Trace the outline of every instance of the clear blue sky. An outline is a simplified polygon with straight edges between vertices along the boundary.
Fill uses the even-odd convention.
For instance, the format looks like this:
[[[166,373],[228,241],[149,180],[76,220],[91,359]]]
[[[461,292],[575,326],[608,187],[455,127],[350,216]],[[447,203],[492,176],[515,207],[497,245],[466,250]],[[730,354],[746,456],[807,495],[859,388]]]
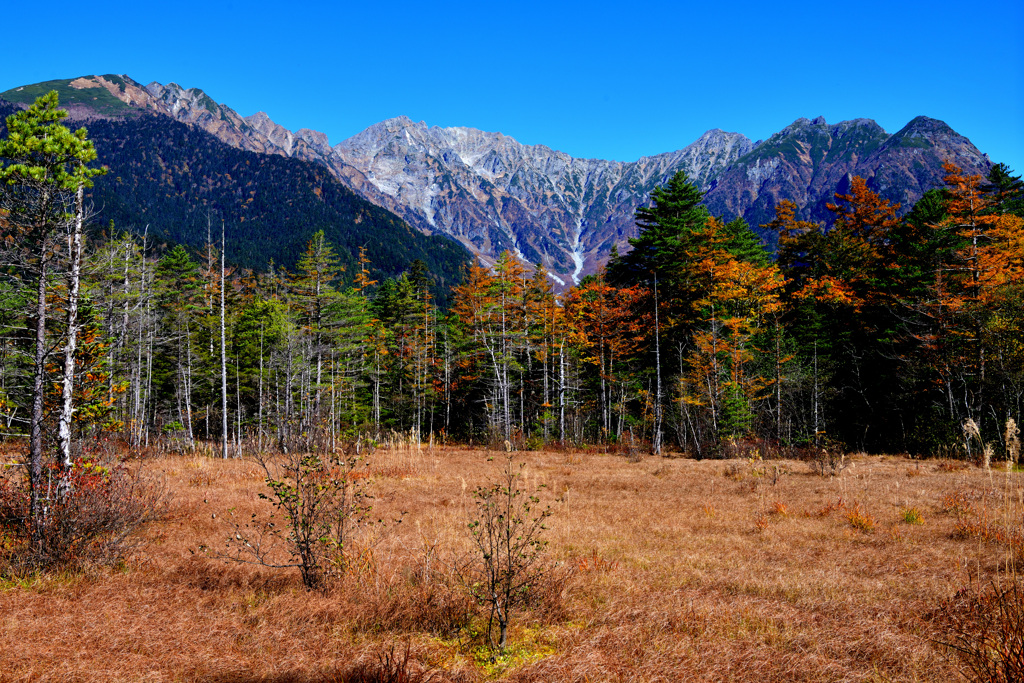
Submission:
[[[246,116],[260,110],[291,130],[303,127],[324,131],[333,144],[380,120],[402,114],[438,126],[463,125],[507,134],[526,144],[544,144],[576,156],[628,160],[681,148],[712,127],[763,139],[800,117],[824,116],[831,123],[858,117],[872,118],[892,133],[920,114],[944,120],[993,158],[1024,174],[1024,5],[1021,0],[827,3],[708,2],[700,4],[638,0],[631,2],[404,2],[271,3],[262,1],[76,2],[48,1],[44,17],[31,3],[7,3],[4,12],[6,55],[0,63],[0,90],[39,81],[100,73],[124,73],[145,84],[154,81],[197,87]]]

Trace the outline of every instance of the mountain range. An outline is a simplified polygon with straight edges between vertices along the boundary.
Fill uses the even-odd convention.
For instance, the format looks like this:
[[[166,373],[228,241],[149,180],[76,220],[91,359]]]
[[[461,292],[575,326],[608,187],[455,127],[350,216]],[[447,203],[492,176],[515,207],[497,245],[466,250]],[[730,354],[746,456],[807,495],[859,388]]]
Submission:
[[[244,117],[197,89],[154,83],[144,86],[125,76],[106,75],[48,82],[1,92],[0,98],[23,104],[54,88],[73,118],[124,122],[155,114],[205,131],[225,145],[254,154],[287,157],[324,168],[333,179],[366,200],[393,213],[423,233],[452,237],[487,265],[506,249],[530,263],[543,263],[555,284],[566,287],[605,264],[613,246],[624,252],[635,233],[634,210],[648,202],[653,189],[681,170],[704,191],[708,210],[729,220],[741,216],[756,230],[774,216],[774,206],[783,198],[796,202],[803,220],[829,222],[830,214],[825,206],[859,174],[881,195],[908,210],[927,189],[942,185],[942,162],[948,159],[970,173],[987,173],[992,162],[972,144],[941,121],[920,116],[892,135],[868,118],[829,124],[822,118],[800,119],[763,142],[715,129],[679,150],[626,162],[576,158],[541,145],[524,145],[505,135],[461,127],[441,128],[401,117],[385,120],[332,147],[325,134],[307,129],[288,131],[261,112]],[[773,247],[774,234],[761,234],[767,246]]]

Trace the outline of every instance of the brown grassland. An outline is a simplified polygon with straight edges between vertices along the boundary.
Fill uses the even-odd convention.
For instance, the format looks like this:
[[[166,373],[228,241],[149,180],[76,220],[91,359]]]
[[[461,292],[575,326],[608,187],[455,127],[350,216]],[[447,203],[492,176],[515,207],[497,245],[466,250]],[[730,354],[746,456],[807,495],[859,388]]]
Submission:
[[[144,461],[147,470],[162,477],[172,497],[165,518],[146,529],[147,544],[123,567],[4,581],[0,586],[0,679],[7,681],[484,681],[946,681],[958,678],[957,668],[936,645],[939,603],[960,588],[1004,571],[1020,540],[999,525],[1021,517],[1022,475],[948,462],[861,455],[839,477],[819,477],[805,461],[696,460],[646,457],[638,462],[598,452],[518,452],[527,488],[541,487],[540,499],[554,511],[548,523],[547,578],[512,622],[507,653],[492,659],[480,633],[485,619],[473,612],[449,567],[471,550],[465,526],[476,486],[496,480],[505,455],[466,448],[377,450],[371,463],[374,516],[402,522],[374,528],[362,538],[347,572],[326,591],[306,592],[295,569],[276,570],[224,562],[201,553],[201,545],[222,549],[234,522],[268,510],[261,470],[252,461],[164,455]]]

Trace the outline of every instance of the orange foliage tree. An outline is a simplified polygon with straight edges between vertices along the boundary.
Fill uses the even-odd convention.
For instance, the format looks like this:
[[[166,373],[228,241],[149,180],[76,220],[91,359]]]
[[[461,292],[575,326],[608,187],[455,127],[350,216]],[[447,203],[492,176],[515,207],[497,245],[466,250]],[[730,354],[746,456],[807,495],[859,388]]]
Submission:
[[[636,367],[628,369],[625,362],[644,349],[649,341],[653,324],[653,316],[646,304],[650,294],[644,287],[636,286],[619,289],[608,284],[602,273],[570,291],[565,300],[565,314],[570,326],[570,339],[581,352],[585,363],[595,366],[598,372],[598,399],[601,417],[601,433],[605,437],[612,433],[612,414],[616,412],[618,419],[614,434],[621,437],[631,380],[636,379]]]
[[[739,259],[724,247],[725,239],[720,221],[710,217],[695,248],[691,253],[690,264],[703,283],[703,296],[695,302],[702,315],[701,326],[694,332],[686,369],[680,376],[680,400],[686,405],[702,408],[710,422],[712,432],[718,437],[736,438],[744,436],[751,430],[752,406],[776,380],[753,370],[753,364],[759,352],[754,340],[764,331],[764,323],[778,314],[781,308],[780,294],[784,280],[775,264],[761,264]]]
[[[504,252],[491,272],[479,266],[471,267],[465,283],[454,290],[455,311],[474,346],[461,362],[465,369],[472,372],[472,377],[487,383],[484,399],[489,430],[492,435],[511,441],[515,427],[515,394],[522,382],[513,387],[513,383],[521,379],[522,368],[520,352],[525,343],[523,296],[526,271],[510,252]]]
[[[994,201],[982,192],[983,182],[981,175],[968,175],[955,165],[946,161],[946,217],[933,227],[955,246],[951,258],[940,266],[934,275],[930,299],[923,307],[931,321],[930,331],[925,337],[925,348],[936,370],[945,395],[950,417],[956,420],[969,417],[979,421],[984,418],[986,401],[987,367],[990,358],[1001,351],[991,334],[997,330],[1005,330],[1006,323],[1016,317],[1012,311],[1019,308],[1019,290],[1024,281],[1024,221],[1019,216],[994,212]]]

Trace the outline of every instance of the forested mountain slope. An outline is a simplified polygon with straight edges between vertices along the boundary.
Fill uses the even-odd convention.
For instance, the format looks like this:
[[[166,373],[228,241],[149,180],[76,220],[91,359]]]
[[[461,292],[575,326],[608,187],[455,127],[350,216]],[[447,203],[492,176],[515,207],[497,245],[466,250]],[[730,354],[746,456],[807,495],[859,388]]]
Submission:
[[[194,247],[204,244],[211,229],[217,241],[223,220],[226,233],[228,259],[241,266],[264,270],[270,262],[292,268],[314,232],[321,230],[336,247],[349,275],[363,245],[377,275],[393,276],[407,270],[412,260],[421,259],[435,278],[440,291],[457,282],[468,255],[462,247],[446,237],[424,235],[388,211],[370,203],[342,185],[324,166],[306,161],[239,149],[223,142],[203,130],[159,115],[147,113],[131,117],[94,119],[87,122],[89,136],[96,146],[99,164],[109,167],[109,173],[97,179],[91,193],[98,224],[114,223],[115,227]],[[0,101],[0,116],[7,117],[16,107]]]

